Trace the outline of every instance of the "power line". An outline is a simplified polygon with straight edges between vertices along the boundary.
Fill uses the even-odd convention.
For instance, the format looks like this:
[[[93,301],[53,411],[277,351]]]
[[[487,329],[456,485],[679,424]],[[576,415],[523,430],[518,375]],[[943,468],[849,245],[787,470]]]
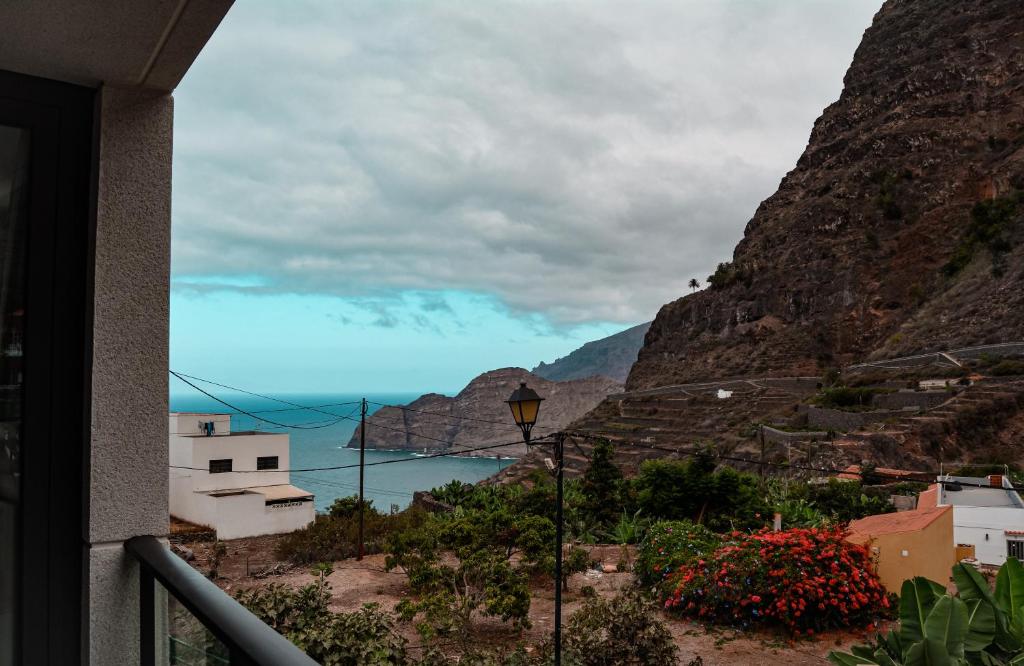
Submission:
[[[508,442],[452,451],[420,455],[415,457],[366,463],[366,467],[373,466],[418,461],[441,457],[457,456],[462,454],[494,449],[523,444],[522,439],[512,442]],[[359,468],[358,463],[338,466],[277,470],[272,471],[296,473],[339,470],[346,469]],[[169,465],[169,468],[196,471],[209,471],[208,468]],[[263,473],[269,470],[231,470],[237,473]],[[530,442],[536,443],[551,436],[546,435]]]
[[[186,378],[238,392],[287,405],[300,410],[316,411],[332,417],[337,417],[334,413],[322,411],[320,407],[302,405],[278,398],[265,395],[216,382],[211,380],[169,370],[169,373],[212,398],[216,399],[223,404],[227,404],[204,391],[185,379]],[[232,408],[246,414],[267,413],[274,411],[294,411],[292,410],[257,410],[249,412],[233,407]],[[360,401],[352,401],[343,403],[337,403],[333,406],[343,406],[355,404]]]
[[[981,488],[1005,491],[1024,491],[1024,488],[1011,485],[1009,488],[953,480],[943,481],[940,473],[936,471],[908,469],[907,473],[920,476],[915,478],[906,475],[875,471],[855,471],[830,467],[817,467],[794,463],[765,461],[726,455],[718,453],[711,453],[714,458],[731,462],[741,462],[785,469],[798,469],[804,471],[818,471],[829,475],[848,474],[853,476],[868,477],[888,478],[893,481],[904,481],[924,483],[957,484],[967,488]],[[691,459],[703,451],[682,450],[635,442],[620,442],[633,447],[676,454]],[[605,437],[584,432],[568,431],[569,436],[578,436],[586,440],[594,440],[611,441]]]
[[[216,396],[193,383],[180,374],[173,371],[168,371],[173,375],[196,390],[219,403],[251,418],[283,428],[306,429],[315,429],[328,427],[337,423],[346,418],[334,413],[324,411],[317,409],[313,410],[336,418],[338,420],[323,425],[311,426],[292,425],[278,422],[258,416],[256,413],[242,409]]]
[[[517,425],[511,424],[506,421],[498,421],[465,416],[455,415],[416,409],[405,406],[387,404],[371,401],[367,401],[373,404],[382,407],[389,407],[401,410],[422,414],[440,416],[444,418],[471,421],[496,425],[500,425],[505,427],[518,428]]]

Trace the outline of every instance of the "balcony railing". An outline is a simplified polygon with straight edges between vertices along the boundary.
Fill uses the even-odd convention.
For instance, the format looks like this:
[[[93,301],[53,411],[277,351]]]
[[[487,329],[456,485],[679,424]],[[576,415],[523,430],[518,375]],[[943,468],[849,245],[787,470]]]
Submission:
[[[250,666],[290,665],[303,666],[316,666],[316,662],[278,633],[260,620],[201,574],[175,555],[155,537],[141,536],[127,541],[126,548],[141,564],[140,581],[141,634],[140,663],[146,666],[172,664],[213,666],[224,664]]]

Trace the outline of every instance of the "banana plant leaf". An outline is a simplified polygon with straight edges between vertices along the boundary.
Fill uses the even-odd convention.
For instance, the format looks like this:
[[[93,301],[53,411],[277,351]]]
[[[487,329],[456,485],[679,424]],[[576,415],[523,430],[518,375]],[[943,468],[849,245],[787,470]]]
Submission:
[[[964,649],[966,653],[979,653],[986,649],[995,639],[997,629],[996,610],[992,604],[979,597],[966,602],[968,625],[968,631],[964,643]]]
[[[937,641],[951,658],[960,659],[964,657],[964,644],[968,631],[968,609],[966,604],[959,599],[945,594],[937,600],[926,619],[924,626],[924,633],[928,642]]]
[[[995,598],[997,606],[1005,612],[1008,618],[1011,634],[1018,640],[1024,639],[1024,568],[1019,561],[1014,558],[1009,558],[999,571],[996,578]]]
[[[925,624],[929,615],[939,598],[945,596],[945,588],[938,584],[922,577],[916,577],[902,584],[900,603],[901,641],[904,645],[914,644],[923,641],[926,635]]]
[[[925,638],[925,639],[911,646],[904,660],[904,666],[958,666],[964,663],[963,660],[950,656],[942,642],[934,639]]]

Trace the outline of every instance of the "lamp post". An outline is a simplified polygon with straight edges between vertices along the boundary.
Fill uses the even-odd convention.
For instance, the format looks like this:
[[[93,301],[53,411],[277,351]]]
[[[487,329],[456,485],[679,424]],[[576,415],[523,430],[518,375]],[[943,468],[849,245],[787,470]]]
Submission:
[[[556,518],[555,582],[554,633],[554,666],[561,666],[561,612],[562,570],[563,514],[563,455],[564,433],[556,433],[554,437],[554,452],[557,483]],[[522,431],[525,444],[530,445],[532,428],[536,423],[542,398],[523,382],[513,393],[508,400],[515,421]]]

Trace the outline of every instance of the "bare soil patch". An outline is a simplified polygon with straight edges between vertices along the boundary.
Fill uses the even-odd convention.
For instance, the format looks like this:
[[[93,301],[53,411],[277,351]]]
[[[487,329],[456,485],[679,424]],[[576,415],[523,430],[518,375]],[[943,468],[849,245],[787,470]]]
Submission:
[[[866,639],[865,632],[834,632],[808,640],[793,641],[781,634],[714,628],[664,615],[664,620],[680,650],[681,663],[686,664],[699,655],[705,666],[784,663],[788,666],[826,665],[829,649],[845,649]],[[274,546],[281,536],[264,536],[222,542],[228,550],[219,562],[217,584],[228,593],[272,583],[301,586],[314,581],[308,567],[297,567],[273,557]],[[405,575],[398,571],[386,572],[384,555],[368,555],[361,562],[349,559],[333,563],[334,571],[328,578],[332,591],[331,610],[351,613],[367,603],[376,603],[389,612],[409,593]],[[533,584],[530,614],[531,628],[521,633],[512,631],[497,619],[479,618],[473,629],[473,641],[479,644],[512,647],[521,642],[529,646],[549,639],[553,628],[554,588],[543,579]],[[603,573],[591,571],[571,577],[569,592],[563,594],[563,623],[586,602],[580,590],[589,584],[601,597],[610,597],[633,583],[632,574],[623,572]],[[213,563],[213,543],[193,542],[184,544],[196,555],[191,564],[206,574]],[[593,546],[593,557],[609,565],[617,562],[621,553],[619,546]],[[399,623],[398,630],[413,646],[419,645],[420,639],[411,625]]]

